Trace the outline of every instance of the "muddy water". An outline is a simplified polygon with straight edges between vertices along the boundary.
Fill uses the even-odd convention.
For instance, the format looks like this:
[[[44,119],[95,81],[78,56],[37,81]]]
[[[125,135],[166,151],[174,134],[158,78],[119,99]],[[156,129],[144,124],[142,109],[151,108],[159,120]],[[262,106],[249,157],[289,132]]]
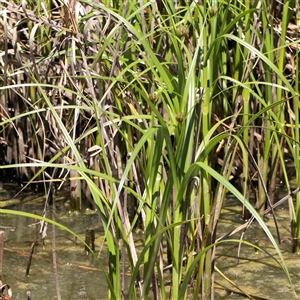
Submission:
[[[242,245],[239,251],[239,243],[227,243],[217,248],[217,254],[216,265],[223,275],[216,273],[215,280],[215,287],[216,299],[248,299],[241,294],[247,294],[256,299],[285,300],[294,298],[286,275],[281,266],[281,261],[268,238],[255,221],[245,232],[243,237],[241,231],[230,238],[243,239],[252,243],[260,247],[269,253],[269,255],[250,246]],[[300,256],[296,254],[291,254],[291,237],[289,223],[289,215],[287,203],[275,211],[276,219],[278,223],[281,242],[279,246],[284,258],[292,280],[296,294],[300,299]],[[226,201],[218,227],[220,234],[228,232],[233,228],[235,228],[244,223],[241,217],[241,209],[237,200],[229,197]],[[265,220],[268,227],[278,243],[274,219],[270,216]],[[243,290],[241,292],[225,278],[225,276]]]
[[[294,298],[286,276],[280,265],[280,260],[269,240],[256,223],[253,223],[251,227],[245,232],[244,239],[265,249],[271,255],[255,250],[252,246],[242,245],[240,251],[238,243],[226,243],[218,247],[216,253],[216,266],[222,274],[215,273],[215,299],[247,299],[245,293],[256,299],[284,300]],[[45,248],[40,242],[35,250],[29,276],[25,275],[31,245],[36,237],[36,230],[31,219],[9,215],[0,215],[0,226],[14,227],[15,231],[5,230],[5,244],[3,274],[3,281],[12,286],[14,299],[26,299],[26,292],[31,291],[32,299],[57,299],[52,263],[51,225],[49,225],[45,242]],[[107,266],[107,250],[102,238],[101,226],[96,234],[96,252],[102,248],[98,261],[92,257],[85,254],[84,246],[70,234],[56,228],[56,248],[58,263],[58,277],[62,299],[107,299],[107,288],[104,276],[99,266],[99,262]],[[288,211],[288,206],[284,206],[276,210],[276,215],[281,237],[281,243],[280,248],[284,256],[296,293],[300,298],[300,257],[290,252],[291,244]],[[86,228],[94,225],[99,227],[99,217],[95,212],[87,211],[79,215],[73,215],[69,213],[67,204],[62,201],[58,204],[57,215],[57,220],[83,238]],[[236,199],[228,197],[224,206],[218,228],[219,236],[230,231],[243,223],[240,204]],[[19,209],[40,214],[44,205],[38,202],[33,204],[29,201],[26,205],[18,206]],[[266,222],[272,233],[276,238],[276,232],[273,220],[271,218]],[[232,238],[241,239],[241,232],[236,234]],[[237,289],[233,284],[237,285],[242,291]]]
[[[65,203],[59,203],[57,211],[57,221],[68,227],[84,239],[86,227],[98,226],[95,245],[98,250],[103,246],[99,257],[99,261],[91,256],[86,254],[83,244],[77,240],[70,234],[60,229],[56,228],[56,250],[58,265],[58,277],[62,299],[107,299],[107,289],[104,276],[99,266],[99,262],[103,264],[107,265],[107,250],[101,237],[103,233],[99,227],[99,217],[94,211],[86,211],[79,215],[70,214]],[[5,229],[5,243],[3,273],[3,281],[12,287],[14,300],[23,299],[27,299],[26,292],[30,291],[33,299],[57,299],[55,282],[53,273],[52,256],[52,225],[48,225],[46,241],[44,247],[40,240],[34,252],[30,269],[30,274],[26,277],[26,272],[31,246],[36,237],[36,228],[32,219],[6,214],[0,214],[0,226],[13,227],[10,229]],[[41,214],[43,207],[43,203],[38,203],[30,204],[29,202],[21,208],[31,213],[35,211],[37,214]],[[49,215],[51,218],[51,211],[49,208]]]

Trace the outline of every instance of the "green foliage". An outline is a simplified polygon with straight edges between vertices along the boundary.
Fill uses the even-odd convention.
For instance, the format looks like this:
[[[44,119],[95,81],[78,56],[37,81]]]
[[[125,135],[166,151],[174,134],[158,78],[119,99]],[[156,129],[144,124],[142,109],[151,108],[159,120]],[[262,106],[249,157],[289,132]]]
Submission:
[[[9,143],[16,145],[16,139],[9,140],[9,129],[24,137],[15,165],[0,166],[1,170],[9,168],[17,168],[30,179],[28,185],[44,175],[48,167],[64,171],[50,175],[64,182],[68,179],[76,192],[72,197],[76,208],[82,208],[82,199],[92,199],[99,209],[109,253],[107,281],[111,300],[125,297],[146,299],[152,290],[154,299],[213,298],[214,284],[213,279],[215,250],[222,241],[217,241],[217,226],[226,194],[231,192],[241,203],[241,207],[255,218],[269,239],[277,253],[275,258],[281,266],[296,298],[287,266],[277,243],[261,216],[265,208],[274,205],[273,189],[280,171],[289,194],[290,186],[285,164],[285,147],[294,161],[297,181],[299,186],[299,74],[293,70],[288,78],[285,62],[288,58],[299,63],[297,39],[293,37],[287,44],[289,19],[294,3],[289,0],[280,8],[249,1],[198,1],[148,1],[109,1],[95,2],[84,0],[69,3],[38,5],[38,15],[34,15],[30,4],[25,14],[28,24],[24,28],[26,41],[8,39],[10,32],[19,29],[12,12],[7,14],[8,21],[2,34],[5,42],[2,71],[3,75],[0,130]],[[294,247],[299,252],[300,226],[300,200],[298,196],[295,208],[290,200],[292,215],[292,232],[296,241]],[[144,233],[143,249],[137,249],[133,232],[140,225]],[[243,170],[235,176],[244,180],[238,189],[229,181],[237,167]],[[258,202],[250,203],[251,187],[258,181]],[[125,286],[123,274],[128,263],[131,276],[129,286]],[[171,288],[165,287],[166,259],[172,282]],[[28,218],[34,215],[0,209],[0,213],[22,214]],[[35,155],[27,155],[25,149],[30,140],[30,148]],[[46,147],[54,149],[46,161]],[[39,217],[68,231],[56,222]],[[195,286],[192,296],[189,288],[190,284]],[[18,72],[23,76],[22,81],[16,78]],[[13,106],[15,115],[7,113]],[[16,54],[16,60],[11,60],[11,53]],[[244,240],[243,245],[255,246]],[[242,243],[239,239],[227,243]],[[24,134],[22,128],[31,128]],[[10,50],[21,49],[19,54]],[[35,168],[32,175],[29,170]]]

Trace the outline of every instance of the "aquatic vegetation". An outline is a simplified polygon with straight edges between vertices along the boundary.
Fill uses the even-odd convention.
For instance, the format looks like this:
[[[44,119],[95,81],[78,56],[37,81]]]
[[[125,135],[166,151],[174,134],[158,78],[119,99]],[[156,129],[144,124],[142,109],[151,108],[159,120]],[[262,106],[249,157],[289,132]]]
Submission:
[[[276,239],[271,232],[262,217],[268,209],[276,222],[274,189],[280,180],[287,192],[291,215],[290,221],[294,252],[300,250],[300,195],[291,191],[290,178],[284,161],[288,158],[294,162],[296,180],[299,187],[299,87],[298,60],[299,6],[293,1],[267,3],[244,1],[189,1],[110,1],[96,2],[83,0],[58,3],[54,1],[22,4],[11,2],[3,4],[1,36],[3,40],[1,62],[0,159],[2,176],[15,177],[25,188],[44,189],[47,196],[64,187],[69,188],[72,208],[77,211],[91,202],[100,212],[109,254],[109,271],[106,277],[111,299],[131,298],[147,298],[151,291],[154,299],[160,299],[213,298],[215,254],[220,243],[241,243],[255,246],[246,241],[216,239],[219,219],[226,194],[230,193],[238,199],[245,219],[256,219],[277,252],[276,259],[287,277],[293,296],[297,297],[286,265]],[[144,231],[143,249],[139,252],[133,234],[136,227]],[[124,272],[129,261],[131,278],[129,285],[125,287]],[[165,285],[166,271],[171,273],[171,287]],[[295,205],[291,199],[295,194],[297,198]],[[0,213],[9,211],[0,208]],[[192,296],[189,287],[194,287]]]

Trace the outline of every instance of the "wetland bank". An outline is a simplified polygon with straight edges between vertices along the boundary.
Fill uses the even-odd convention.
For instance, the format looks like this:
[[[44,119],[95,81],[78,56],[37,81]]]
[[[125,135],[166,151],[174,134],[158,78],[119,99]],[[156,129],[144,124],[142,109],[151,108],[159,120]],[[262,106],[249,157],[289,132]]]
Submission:
[[[0,45],[0,180],[2,189],[12,182],[16,184],[0,202],[1,226],[16,226],[16,232],[6,232],[5,249],[2,282],[10,286],[18,298],[33,281],[34,267],[28,279],[11,277],[10,269],[19,267],[14,255],[37,240],[42,244],[34,249],[32,264],[37,263],[45,250],[45,274],[30,289],[33,295],[38,288],[50,288],[54,299],[71,299],[76,295],[83,298],[105,299],[211,299],[231,296],[218,294],[221,277],[223,293],[238,293],[245,296],[272,299],[256,290],[255,272],[268,277],[264,270],[275,269],[267,283],[268,287],[278,286],[278,295],[287,294],[289,299],[299,298],[298,280],[299,274],[292,261],[300,251],[300,195],[294,191],[300,186],[299,85],[299,4],[295,1],[137,1],[86,1],[1,1]],[[95,242],[95,251],[84,246],[86,228],[93,225],[94,217],[101,232]],[[230,197],[234,197],[236,214],[232,220],[227,205]],[[247,274],[247,288],[242,279],[232,273],[233,266],[240,268],[239,274]],[[240,248],[241,257],[231,262],[227,253]],[[261,266],[250,269],[242,261],[250,259]],[[76,279],[63,275],[68,263],[74,265],[69,270]],[[98,269],[76,272],[77,265]],[[260,232],[258,241],[249,233],[254,229]],[[264,264],[265,254],[273,261]],[[48,247],[42,251],[43,238]],[[228,264],[221,266],[219,257]],[[87,217],[86,209],[94,212]],[[281,208],[287,213],[281,218]],[[78,294],[66,294],[71,290]]]

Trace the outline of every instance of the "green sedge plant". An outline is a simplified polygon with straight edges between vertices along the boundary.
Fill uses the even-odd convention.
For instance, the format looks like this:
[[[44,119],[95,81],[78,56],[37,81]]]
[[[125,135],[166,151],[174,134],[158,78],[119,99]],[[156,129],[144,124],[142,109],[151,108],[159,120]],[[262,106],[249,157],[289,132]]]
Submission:
[[[265,202],[272,208],[273,202],[268,195],[271,180],[268,176],[270,167],[276,179],[277,167],[282,169],[289,194],[289,180],[284,164],[283,142],[293,156],[296,167],[299,144],[297,104],[298,86],[290,83],[284,75],[285,35],[288,18],[283,16],[282,40],[274,47],[274,26],[269,26],[267,32],[262,32],[256,17],[264,24],[272,24],[271,13],[267,6],[259,7],[258,3],[209,1],[204,3],[133,1],[108,1],[100,3],[83,0],[48,8],[62,14],[62,23],[46,22],[43,9],[37,21],[28,10],[33,26],[28,27],[28,48],[24,48],[32,59],[20,65],[9,65],[30,80],[16,83],[14,75],[5,70],[5,83],[0,89],[21,97],[17,98],[24,110],[18,115],[3,119],[0,123],[3,134],[17,122],[29,119],[39,155],[0,169],[17,168],[25,170],[31,167],[37,168],[28,184],[46,173],[49,166],[57,170],[62,183],[70,179],[75,209],[81,209],[86,199],[93,201],[100,213],[109,255],[107,279],[109,299],[131,298],[178,299],[212,299],[214,291],[214,261],[218,246],[218,222],[227,193],[233,194],[241,203],[241,210],[247,210],[257,221],[276,251],[278,260],[292,289],[292,297],[296,297],[290,275],[278,244],[260,214],[265,208]],[[283,115],[292,97],[295,118],[288,119],[293,134],[291,139],[286,132]],[[242,168],[242,194],[230,181],[236,165]],[[49,36],[57,45],[51,51],[43,49],[37,58],[32,45],[49,45],[44,36]],[[295,208],[291,205],[294,234],[299,237],[299,199]],[[253,205],[249,200],[255,173],[258,184],[257,202]],[[136,243],[135,229],[143,230],[143,244],[141,249]],[[55,148],[47,162],[43,142]],[[45,31],[38,29],[38,21],[44,21]],[[9,97],[1,104],[6,108],[11,101]],[[282,11],[287,12],[290,7],[286,4]],[[43,73],[47,65],[51,73]],[[129,281],[124,275],[129,269]],[[259,47],[258,41],[263,41],[263,47]],[[231,243],[243,243],[232,239]],[[39,123],[44,130],[39,131]]]

